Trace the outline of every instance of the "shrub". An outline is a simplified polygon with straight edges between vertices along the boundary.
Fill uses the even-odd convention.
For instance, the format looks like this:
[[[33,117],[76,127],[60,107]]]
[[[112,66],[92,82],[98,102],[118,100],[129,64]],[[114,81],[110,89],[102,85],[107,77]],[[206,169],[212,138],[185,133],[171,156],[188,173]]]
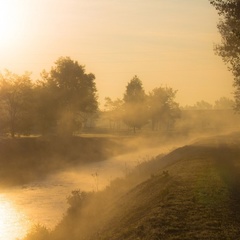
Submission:
[[[50,240],[50,234],[47,228],[46,227],[39,224],[35,225],[34,225],[30,231],[23,240]]]

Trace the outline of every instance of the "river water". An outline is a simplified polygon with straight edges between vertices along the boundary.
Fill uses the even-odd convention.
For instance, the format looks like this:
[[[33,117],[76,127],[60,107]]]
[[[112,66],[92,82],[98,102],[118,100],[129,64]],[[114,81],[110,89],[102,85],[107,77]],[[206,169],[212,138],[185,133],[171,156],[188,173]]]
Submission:
[[[66,199],[70,195],[72,190],[80,189],[84,191],[97,191],[102,189],[108,185],[115,178],[123,176],[136,165],[151,158],[162,152],[160,148],[148,149],[139,151],[133,154],[122,155],[105,161],[88,164],[63,171],[54,174],[42,181],[34,182],[26,185],[0,190],[0,240],[14,240],[23,238],[31,227],[35,224],[41,224],[51,229],[60,221],[68,206]]]

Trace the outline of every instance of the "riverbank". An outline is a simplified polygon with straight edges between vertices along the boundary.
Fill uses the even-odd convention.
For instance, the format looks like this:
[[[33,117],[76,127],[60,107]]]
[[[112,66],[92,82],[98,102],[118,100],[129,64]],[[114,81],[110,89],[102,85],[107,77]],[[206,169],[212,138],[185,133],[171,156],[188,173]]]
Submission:
[[[11,185],[20,185],[35,181],[44,179],[47,176],[60,170],[88,163],[102,161],[122,153],[125,152],[131,151],[132,147],[127,145],[123,137],[116,138],[106,137],[95,137],[73,137],[66,139],[62,139],[55,137],[48,138],[40,137],[30,137],[10,139],[11,138],[0,139],[0,187],[7,187]]]
[[[144,240],[155,239],[239,239],[239,220],[240,156],[240,133],[206,138],[176,149],[165,156],[159,156],[148,162],[140,165],[124,179],[116,179],[104,192],[91,192],[73,191],[72,195],[68,198],[69,208],[62,220],[53,231],[49,232],[44,227],[38,226],[35,232],[31,232],[24,240],[31,240],[42,234],[46,234],[41,239],[54,239],[58,240],[69,239],[77,240],[82,239],[92,240],[97,239],[107,240],[132,239],[140,239]]]

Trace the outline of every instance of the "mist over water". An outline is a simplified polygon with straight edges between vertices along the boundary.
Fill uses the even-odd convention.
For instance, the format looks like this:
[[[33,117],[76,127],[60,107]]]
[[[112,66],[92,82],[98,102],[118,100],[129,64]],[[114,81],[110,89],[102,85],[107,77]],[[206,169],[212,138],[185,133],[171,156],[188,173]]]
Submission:
[[[80,189],[83,191],[99,191],[105,188],[113,180],[119,177],[123,177],[131,171],[136,166],[148,160],[162,152],[169,151],[172,147],[163,147],[143,149],[132,153],[120,155],[104,161],[86,164],[82,166],[77,166],[51,175],[42,181],[37,181],[19,186],[12,187],[1,190],[2,194],[0,196],[1,206],[9,205],[12,213],[11,217],[5,219],[5,229],[1,231],[6,233],[5,234],[4,240],[14,240],[23,237],[31,227],[33,224],[40,224],[46,226],[52,230],[61,219],[68,207],[67,198],[71,193],[72,190]]]
[[[198,115],[199,123],[197,125],[195,120],[191,121],[196,115],[192,116],[188,122],[182,120],[178,125],[182,132],[176,132],[171,136],[162,136],[160,131],[153,134],[149,132],[147,136],[136,135],[112,138],[95,138],[92,136],[84,136],[81,138],[75,138],[70,141],[58,142],[54,142],[46,149],[44,139],[17,139],[7,144],[14,143],[17,150],[15,157],[19,152],[24,154],[18,159],[12,158],[17,162],[25,160],[28,153],[24,152],[26,144],[28,146],[31,165],[36,171],[40,167],[40,174],[46,170],[47,174],[37,179],[33,178],[26,183],[15,184],[1,188],[0,197],[0,232],[0,239],[9,240],[22,239],[33,225],[38,224],[43,225],[52,230],[62,219],[69,207],[67,200],[73,190],[78,190],[90,192],[97,192],[102,190],[111,183],[114,179],[128,175],[134,167],[158,155],[167,153],[178,147],[191,143],[194,139],[217,134],[220,125],[224,125],[220,122],[218,126],[214,121],[209,121],[207,125]],[[220,131],[225,133],[232,130],[236,125],[237,119],[228,124],[230,120],[228,118],[225,126],[232,126]],[[42,154],[42,149],[44,149],[44,156],[43,162],[35,156]],[[28,166],[22,173],[30,174],[29,168],[27,160],[24,166]],[[66,159],[61,159],[61,155],[66,156]],[[220,119],[214,116],[209,116],[215,119]],[[208,130],[205,132],[201,131],[203,128]],[[48,161],[52,164],[45,165]],[[68,150],[65,152],[63,146]],[[17,168],[13,171],[20,171]],[[221,121],[226,120],[221,117]],[[49,159],[44,158],[49,155]],[[12,150],[9,148],[8,153]]]

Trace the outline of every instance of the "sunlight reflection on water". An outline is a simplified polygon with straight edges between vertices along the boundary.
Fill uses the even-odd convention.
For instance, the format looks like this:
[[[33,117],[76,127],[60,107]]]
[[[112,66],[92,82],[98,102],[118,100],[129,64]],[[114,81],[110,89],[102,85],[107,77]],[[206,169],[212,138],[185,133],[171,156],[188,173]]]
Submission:
[[[97,189],[100,190],[104,188],[115,178],[123,176],[131,169],[143,160],[142,156],[147,156],[149,152],[143,153],[137,152],[135,155],[133,154],[118,156],[105,161],[92,163],[81,166],[76,166],[72,169],[68,169],[64,171],[55,174],[42,181],[34,182],[21,186],[5,189],[0,196],[0,240],[14,240],[23,238],[26,234],[28,229],[35,224],[40,224],[45,226],[49,229],[53,229],[61,219],[68,207],[66,199],[71,193],[72,190],[80,189],[84,191],[95,191],[98,184]],[[157,155],[154,153],[159,153],[159,148],[156,152],[151,149],[151,155]],[[97,182],[93,175],[97,173],[98,177]]]
[[[15,207],[13,203],[9,200],[2,194],[0,194],[0,240],[14,240],[18,238],[22,238],[25,234],[30,225],[28,220],[24,213],[20,210]]]

